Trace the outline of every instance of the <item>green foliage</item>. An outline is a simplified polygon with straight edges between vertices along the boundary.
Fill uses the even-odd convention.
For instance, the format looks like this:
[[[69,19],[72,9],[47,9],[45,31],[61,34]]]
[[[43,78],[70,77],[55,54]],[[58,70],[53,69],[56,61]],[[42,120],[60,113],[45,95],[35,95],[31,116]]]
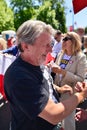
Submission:
[[[51,24],[56,30],[58,27],[58,22],[55,18],[55,10],[52,10],[51,7],[52,6],[50,2],[45,2],[45,4],[40,7],[38,11],[37,18],[39,20],[46,22],[47,24]]]
[[[4,0],[0,0],[0,32],[4,31],[5,30],[15,30],[14,25],[14,16],[12,11],[9,7],[8,9],[6,2]]]
[[[42,1],[43,5],[41,7],[40,5],[38,16],[37,14],[37,19],[41,20],[52,25],[55,29],[59,29],[60,30],[64,33],[67,31],[66,27],[65,23],[66,25],[66,22],[64,10],[65,9],[63,5],[64,4],[64,0],[60,0],[59,1],[57,0],[56,0],[52,1],[54,0],[49,0],[49,2],[46,0]]]
[[[58,29],[59,29],[63,32],[67,32],[66,31],[65,23],[66,25],[64,10],[63,3],[64,5],[64,0],[48,0],[50,1],[46,0],[10,0],[11,4],[10,3],[12,10],[13,8],[14,14],[14,23],[16,30],[17,30],[20,25],[27,20],[32,19],[36,19],[41,20],[53,26],[53,28]]]
[[[32,0],[9,0],[12,2],[10,4],[12,9],[15,11],[16,10],[17,11],[27,9],[31,7],[32,7]]]
[[[14,23],[16,30],[17,30],[20,25],[27,20],[32,19],[35,15],[35,10],[32,5],[33,5],[33,4],[32,0],[11,0],[11,4],[10,4],[14,12]]]
[[[59,22],[59,28],[58,29],[62,31],[64,34],[67,30],[65,25],[66,21],[64,11],[64,7],[62,7],[60,3],[57,3],[55,11],[56,13],[56,20],[60,21]]]
[[[35,10],[33,8],[29,8],[24,10],[19,10],[19,12],[15,13],[14,16],[14,22],[16,30],[17,30],[20,25],[24,22],[30,19],[34,19],[33,18],[35,14]]]

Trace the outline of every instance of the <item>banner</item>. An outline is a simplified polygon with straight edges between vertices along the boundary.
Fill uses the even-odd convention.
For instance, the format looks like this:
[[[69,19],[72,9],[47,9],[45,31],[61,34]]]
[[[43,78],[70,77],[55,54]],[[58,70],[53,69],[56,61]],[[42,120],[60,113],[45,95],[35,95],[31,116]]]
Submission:
[[[74,14],[78,13],[78,12],[86,7],[87,7],[87,0],[72,0],[73,7],[74,13]]]
[[[46,65],[50,62],[55,60],[55,58],[50,54],[52,53],[48,53],[46,59],[45,63]]]
[[[4,90],[4,75],[6,71],[9,66],[16,58],[16,57],[11,55],[5,54],[0,54],[0,92],[3,96],[4,97],[5,97]]]

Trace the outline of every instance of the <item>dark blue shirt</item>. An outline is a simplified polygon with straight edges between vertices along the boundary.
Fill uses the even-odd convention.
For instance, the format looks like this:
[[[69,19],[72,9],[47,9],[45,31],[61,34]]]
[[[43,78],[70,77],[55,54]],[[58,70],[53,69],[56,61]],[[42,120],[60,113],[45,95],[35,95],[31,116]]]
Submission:
[[[28,63],[23,61],[19,56],[11,65],[7,70],[5,74],[4,83],[5,92],[8,100],[10,104],[12,114],[11,125],[11,130],[53,130],[51,129],[55,126],[45,120],[37,116],[43,110],[47,103],[49,98],[49,86],[46,79],[44,78],[43,73],[40,67],[41,66],[34,66]]]
[[[5,53],[11,54],[15,56],[17,56],[19,52],[18,51],[18,47],[17,46],[13,46],[7,49],[2,51],[3,55]]]

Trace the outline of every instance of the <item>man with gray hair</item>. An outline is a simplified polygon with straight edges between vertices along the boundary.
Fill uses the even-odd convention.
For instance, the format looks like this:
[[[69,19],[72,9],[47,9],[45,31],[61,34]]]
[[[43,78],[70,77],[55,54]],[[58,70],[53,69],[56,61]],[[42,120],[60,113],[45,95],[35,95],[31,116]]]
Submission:
[[[54,89],[53,87],[52,80],[50,77],[49,73],[46,72],[44,68],[44,64],[46,57],[47,53],[52,51],[51,43],[52,39],[52,31],[49,25],[48,25],[41,21],[33,20],[29,20],[25,22],[19,27],[19,28],[17,32],[17,44],[20,51],[20,55],[17,58],[10,66],[7,70],[5,74],[4,83],[4,87],[6,96],[10,104],[11,111],[12,115],[12,117],[10,125],[10,130],[51,130],[55,129],[55,126],[74,110],[79,103],[84,100],[85,97],[87,97],[87,84],[85,83],[77,83],[76,87],[78,88],[78,86],[83,90],[74,94],[68,99],[64,101],[60,102],[59,103],[54,93]],[[66,85],[67,91],[69,91],[69,86]],[[57,86],[55,84],[55,89],[59,90]],[[56,129],[58,129],[57,126]]]

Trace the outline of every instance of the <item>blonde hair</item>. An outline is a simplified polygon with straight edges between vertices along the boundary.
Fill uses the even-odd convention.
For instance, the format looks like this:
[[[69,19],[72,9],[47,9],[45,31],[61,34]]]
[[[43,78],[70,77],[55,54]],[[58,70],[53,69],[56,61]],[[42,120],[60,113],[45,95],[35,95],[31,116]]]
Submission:
[[[2,45],[2,50],[7,49],[7,41],[5,39],[1,38],[0,39],[0,45]]]
[[[82,51],[81,46],[82,48],[82,43],[79,35],[75,32],[68,32],[64,35],[70,37],[73,44],[72,45],[72,53],[75,54],[78,52],[81,52]]]

